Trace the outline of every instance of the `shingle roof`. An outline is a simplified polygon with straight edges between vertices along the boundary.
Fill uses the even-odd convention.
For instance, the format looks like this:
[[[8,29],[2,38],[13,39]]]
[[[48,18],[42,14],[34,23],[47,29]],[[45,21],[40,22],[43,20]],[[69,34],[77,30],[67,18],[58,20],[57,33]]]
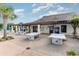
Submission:
[[[30,23],[26,23],[29,24],[47,24],[48,23],[49,24],[57,22],[62,22],[67,23],[65,22],[70,22],[72,17],[76,15],[76,13],[72,12],[68,13],[58,14],[55,15],[45,16],[42,18]]]

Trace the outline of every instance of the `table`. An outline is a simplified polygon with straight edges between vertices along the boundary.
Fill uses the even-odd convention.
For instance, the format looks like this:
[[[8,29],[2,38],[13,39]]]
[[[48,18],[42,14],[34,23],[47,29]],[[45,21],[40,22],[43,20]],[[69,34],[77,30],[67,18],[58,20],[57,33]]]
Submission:
[[[30,33],[26,34],[27,38],[27,39],[32,40],[33,40],[39,36],[39,33],[38,33],[32,32],[34,33]]]
[[[63,40],[66,40],[66,38],[65,34],[52,34],[48,37],[52,39],[52,43],[54,44],[61,45],[63,44]]]

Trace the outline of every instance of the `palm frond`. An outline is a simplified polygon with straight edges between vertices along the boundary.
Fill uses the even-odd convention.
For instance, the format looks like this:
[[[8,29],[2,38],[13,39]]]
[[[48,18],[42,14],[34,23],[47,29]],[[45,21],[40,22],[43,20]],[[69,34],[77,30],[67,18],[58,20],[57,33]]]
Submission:
[[[11,18],[9,19],[13,19],[12,20],[18,17],[14,14],[14,8],[12,7],[6,6],[2,4],[0,4],[0,11],[3,16],[7,16]]]
[[[12,7],[4,6],[5,5],[0,4],[0,11],[1,11],[3,15],[5,15],[9,16],[11,13],[12,11],[13,13],[13,8]]]
[[[12,20],[17,18],[17,15],[13,14],[11,14],[9,18]]]

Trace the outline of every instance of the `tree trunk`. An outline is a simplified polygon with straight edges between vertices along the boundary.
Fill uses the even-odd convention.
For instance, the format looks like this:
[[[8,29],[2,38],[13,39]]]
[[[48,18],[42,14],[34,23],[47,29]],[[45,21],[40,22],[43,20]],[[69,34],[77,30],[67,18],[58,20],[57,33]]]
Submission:
[[[6,39],[7,35],[7,26],[8,20],[8,16],[3,16],[4,22],[4,37],[3,35],[4,39]]]
[[[75,39],[76,35],[76,27],[74,27],[74,33],[73,31],[74,37]]]

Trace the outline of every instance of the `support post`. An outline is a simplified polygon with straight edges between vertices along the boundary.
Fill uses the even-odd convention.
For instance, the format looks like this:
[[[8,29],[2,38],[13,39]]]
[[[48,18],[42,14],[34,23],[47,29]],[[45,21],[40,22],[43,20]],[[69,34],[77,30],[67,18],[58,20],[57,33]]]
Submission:
[[[38,33],[40,34],[41,33],[40,30],[40,25],[38,25]]]

